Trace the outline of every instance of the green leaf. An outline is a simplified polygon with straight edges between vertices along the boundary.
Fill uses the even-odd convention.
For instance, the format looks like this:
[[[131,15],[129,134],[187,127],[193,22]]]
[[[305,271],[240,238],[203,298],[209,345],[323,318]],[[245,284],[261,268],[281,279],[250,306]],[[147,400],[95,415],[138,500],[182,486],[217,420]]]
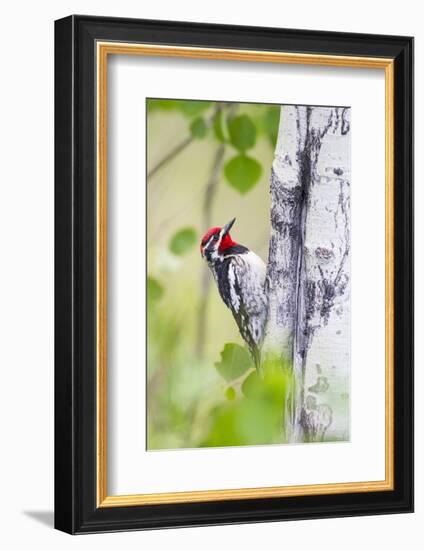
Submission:
[[[150,98],[146,100],[147,102],[147,108],[148,112],[159,110],[163,110],[168,111],[177,108],[178,104],[178,100],[160,99],[152,99]]]
[[[246,349],[235,343],[226,343],[221,353],[221,358],[219,362],[215,363],[215,367],[223,378],[228,382],[232,381],[238,378],[249,369],[253,367],[252,361],[249,354]]]
[[[178,100],[178,107],[183,114],[188,117],[193,117],[198,116],[207,109],[211,106],[211,102],[206,101],[186,100]]]
[[[209,431],[202,443],[203,447],[267,444],[287,442],[287,435],[284,429],[286,412],[292,408],[293,380],[292,366],[278,354],[274,356],[268,356],[262,365],[260,376],[256,371],[248,372],[241,389],[244,396],[233,400],[229,399],[222,401],[218,406],[211,410],[209,417]]]
[[[278,135],[281,108],[277,105],[268,107],[263,117],[263,122],[265,130],[274,150]]]
[[[246,115],[240,115],[231,119],[228,124],[230,140],[232,145],[241,152],[243,152],[253,147],[256,140],[256,128],[250,117]]]
[[[207,127],[205,122],[203,118],[202,117],[198,117],[191,122],[190,126],[190,130],[191,134],[194,138],[201,139],[205,137],[207,132]]]
[[[220,407],[213,411],[211,417],[211,426],[208,434],[206,438],[202,443],[202,447],[208,447],[237,446],[246,444],[239,432],[237,424],[238,412],[237,401],[233,401],[227,402],[224,407]]]
[[[184,228],[175,233],[171,240],[169,247],[170,247],[171,252],[177,255],[183,255],[190,251],[196,243],[197,239],[196,231],[192,228]]]
[[[152,277],[148,276],[147,279],[147,300],[151,303],[158,300],[163,296],[164,292],[164,290],[162,286],[157,280]]]
[[[242,194],[246,193],[254,187],[262,175],[262,166],[258,161],[250,157],[243,155],[237,155],[227,162],[224,167],[224,174],[231,186]]]
[[[256,371],[254,371],[250,374],[249,374],[243,382],[241,388],[243,394],[247,397],[253,397],[258,394],[259,389],[261,384],[261,381]]]
[[[225,394],[226,398],[230,401],[233,401],[236,397],[236,393],[235,389],[231,386],[230,386],[226,389]]]
[[[214,117],[213,122],[213,126],[214,134],[216,138],[219,142],[224,143],[228,141],[229,137],[227,124],[224,116],[222,110],[219,110]]]

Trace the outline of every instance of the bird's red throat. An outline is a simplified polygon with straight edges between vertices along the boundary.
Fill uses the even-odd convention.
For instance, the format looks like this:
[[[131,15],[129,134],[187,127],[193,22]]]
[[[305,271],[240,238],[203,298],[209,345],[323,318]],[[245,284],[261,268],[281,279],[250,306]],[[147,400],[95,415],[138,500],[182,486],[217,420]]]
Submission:
[[[235,241],[233,241],[229,233],[227,233],[220,243],[219,250],[220,252],[224,252],[226,249],[231,247],[237,244]]]

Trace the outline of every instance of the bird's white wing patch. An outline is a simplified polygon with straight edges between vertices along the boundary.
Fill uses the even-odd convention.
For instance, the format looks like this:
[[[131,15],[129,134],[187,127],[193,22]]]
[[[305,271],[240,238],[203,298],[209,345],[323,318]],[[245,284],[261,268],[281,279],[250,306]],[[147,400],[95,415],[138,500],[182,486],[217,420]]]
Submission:
[[[235,272],[237,268],[234,262],[231,262],[228,271],[229,285],[232,305],[235,312],[238,313],[240,306],[240,298],[236,291],[236,272]]]
[[[267,305],[267,301],[264,289],[264,285],[266,276],[266,268],[265,264],[261,258],[250,250],[247,254],[236,256],[233,264],[234,268],[235,276],[240,287],[245,301],[244,306],[249,315],[262,314]]]

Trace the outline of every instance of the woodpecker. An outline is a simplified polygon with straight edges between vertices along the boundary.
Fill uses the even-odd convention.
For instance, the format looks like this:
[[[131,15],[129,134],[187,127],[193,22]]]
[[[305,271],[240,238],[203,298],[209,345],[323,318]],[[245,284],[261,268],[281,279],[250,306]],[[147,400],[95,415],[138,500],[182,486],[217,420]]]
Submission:
[[[263,339],[267,314],[267,297],[264,289],[266,274],[266,266],[262,259],[246,247],[232,240],[229,232],[237,218],[234,218],[223,227],[212,227],[204,234],[200,247],[201,255],[206,261],[213,275],[221,297],[225,304],[231,311],[239,329],[240,333],[247,345],[257,369],[260,365],[260,352]]]

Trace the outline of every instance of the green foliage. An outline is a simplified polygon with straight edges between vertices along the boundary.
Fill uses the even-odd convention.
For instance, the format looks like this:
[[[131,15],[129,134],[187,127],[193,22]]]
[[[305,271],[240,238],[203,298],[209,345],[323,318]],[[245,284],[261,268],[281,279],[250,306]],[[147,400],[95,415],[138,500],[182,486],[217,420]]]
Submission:
[[[281,443],[285,441],[285,419],[292,389],[292,378],[291,369],[281,361],[272,361],[263,366],[263,371],[261,377],[254,371],[247,377],[242,387],[245,396],[237,399],[228,400],[217,407],[212,411],[208,435],[202,442],[202,446],[218,446],[257,445],[275,443]]]
[[[236,393],[235,389],[231,386],[230,386],[226,389],[225,394],[226,398],[230,401],[233,401],[236,397]]]
[[[187,227],[182,229],[175,233],[171,240],[169,247],[172,253],[176,255],[183,255],[189,252],[195,245],[197,241],[197,234],[195,229]]]
[[[178,108],[178,100],[160,99],[154,99],[150,98],[146,100],[147,104],[147,109],[148,113],[156,111],[169,111]]]
[[[197,407],[198,400],[204,395],[203,379],[208,380],[200,367],[193,359],[189,360],[181,346],[187,327],[176,314],[169,314],[168,305],[165,300],[149,305],[147,330],[148,342],[147,383],[148,381],[147,408],[148,435],[147,444],[149,449],[176,448],[193,445],[190,434],[193,418],[193,412]]]
[[[276,144],[278,135],[281,108],[277,105],[272,105],[267,108],[263,116],[263,122],[265,130],[271,143],[272,148],[275,149]]]
[[[189,117],[193,117],[198,116],[210,107],[212,103],[208,101],[184,100],[178,100],[178,108],[185,116]]]
[[[213,136],[221,143],[227,143],[240,153],[225,163],[224,174],[229,185],[242,194],[248,193],[258,182],[262,174],[262,165],[257,159],[246,155],[247,151],[252,149],[256,144],[258,136],[266,137],[273,148],[275,147],[278,131],[280,112],[280,107],[276,105],[246,104],[234,104],[194,100],[148,99],[147,103],[148,113],[157,110],[167,111],[174,110],[183,114],[188,119],[188,130],[194,139],[205,139],[208,134],[208,124],[204,114],[208,109],[215,108],[212,123]]]
[[[147,299],[149,303],[153,303],[161,298],[164,292],[164,290],[161,284],[154,278],[149,276],[147,279]]]
[[[213,126],[214,134],[217,140],[221,143],[228,142],[229,138],[228,126],[222,109],[219,109],[214,117],[213,122]]]
[[[182,325],[177,318],[168,316],[166,312],[166,303],[165,300],[160,301],[156,300],[148,300],[148,325],[147,329],[149,357],[149,365],[148,372],[149,376],[153,373],[164,368],[169,362],[178,360],[179,350],[179,343],[183,329]],[[162,309],[164,305],[165,309]]]
[[[206,136],[207,132],[207,126],[203,118],[201,117],[197,117],[192,121],[190,125],[190,129],[191,135],[195,138],[199,139],[203,139]]]
[[[213,103],[208,101],[194,100],[162,99],[155,99],[149,98],[147,101],[147,109],[148,113],[156,111],[165,111],[176,110],[181,112],[185,116],[190,118],[198,116],[209,108]]]
[[[243,347],[235,343],[226,343],[221,353],[221,357],[219,362],[215,363],[215,367],[224,379],[229,382],[238,378],[248,370],[253,367],[253,364],[250,356],[247,350]]]
[[[224,167],[224,173],[226,178],[231,186],[242,194],[245,194],[253,188],[259,180],[262,174],[262,166],[257,160],[243,154],[241,154],[234,157],[227,162]]]
[[[257,371],[253,371],[246,377],[242,384],[241,389],[243,394],[247,397],[254,395],[256,386],[257,386],[258,382],[259,375],[258,375]]]
[[[148,188],[148,199],[155,208],[148,220],[147,343],[147,445],[149,449],[189,448],[205,446],[265,444],[284,442],[284,416],[290,401],[291,380],[284,363],[268,364],[258,374],[231,317],[215,288],[211,288],[205,313],[205,325],[203,354],[198,351],[199,325],[199,310],[204,307],[201,282],[205,266],[198,253],[198,226],[192,226],[194,220],[204,221],[200,216],[207,196],[207,187],[217,150],[217,142],[226,144],[223,170],[220,175],[237,194],[221,187],[220,177],[216,195],[212,201],[212,224],[218,224],[227,219],[228,195],[236,202],[235,208],[246,218],[256,212],[259,203],[265,215],[260,217],[254,231],[247,228],[242,242],[253,246],[257,234],[268,233],[268,187],[266,178],[261,179],[263,168],[272,162],[272,140],[277,136],[279,108],[275,106],[216,102],[149,99],[147,103],[148,119],[148,148],[151,158],[159,161],[193,135],[194,142],[164,165],[163,178],[155,179]],[[247,193],[262,181],[263,195],[249,197]],[[179,132],[169,132],[165,141],[162,136],[171,129]],[[265,248],[257,251],[266,255]]]
[[[231,143],[235,148],[241,152],[244,152],[254,146],[256,141],[256,128],[250,117],[246,115],[239,115],[229,120],[228,125],[229,134]]]

